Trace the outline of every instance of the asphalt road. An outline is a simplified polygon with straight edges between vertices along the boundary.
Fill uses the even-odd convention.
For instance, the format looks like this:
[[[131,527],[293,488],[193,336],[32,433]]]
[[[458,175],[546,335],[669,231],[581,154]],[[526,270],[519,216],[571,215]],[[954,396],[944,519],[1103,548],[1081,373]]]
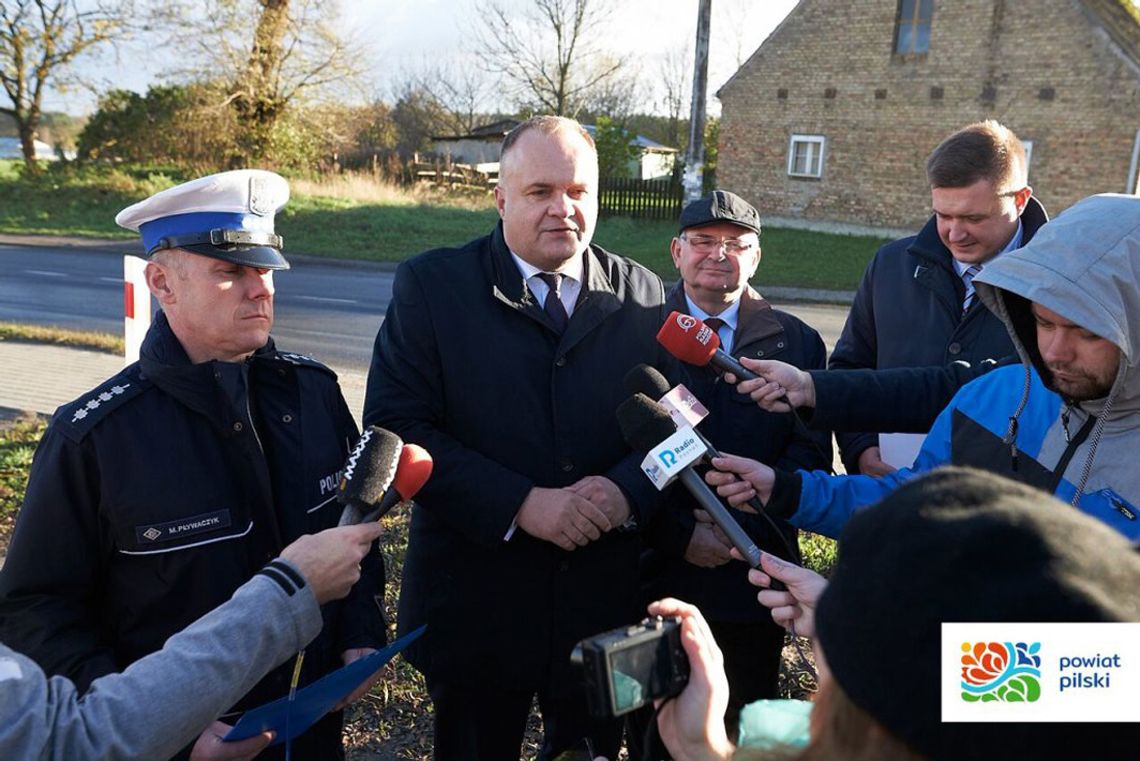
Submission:
[[[312,355],[334,366],[366,372],[373,340],[390,298],[393,274],[390,268],[306,261],[294,261],[292,269],[276,274],[275,319],[274,336],[283,348]],[[122,334],[123,327],[123,256],[112,251],[0,245],[0,320]]]
[[[275,337],[282,348],[315,356],[335,368],[361,372],[367,371],[375,334],[390,300],[393,275],[391,268],[374,265],[296,259],[291,270],[276,274]],[[120,246],[102,245],[95,249],[0,244],[0,320],[117,333],[123,330],[123,266]],[[830,352],[846,318],[847,307],[821,304],[788,303],[778,304],[821,332]]]

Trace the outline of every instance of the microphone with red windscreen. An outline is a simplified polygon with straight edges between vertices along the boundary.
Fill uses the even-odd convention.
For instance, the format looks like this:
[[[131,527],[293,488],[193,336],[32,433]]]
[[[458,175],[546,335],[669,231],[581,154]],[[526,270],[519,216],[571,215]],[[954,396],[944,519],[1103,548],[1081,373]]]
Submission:
[[[414,497],[430,477],[433,467],[432,458],[426,450],[415,444],[404,444],[395,434],[375,426],[370,426],[364,433],[347,461],[345,471],[340,481],[337,498],[345,507],[338,525],[350,525],[377,520],[399,503]]]
[[[657,340],[673,356],[685,363],[700,366],[710,365],[721,372],[732,372],[738,380],[748,380],[760,378],[757,374],[744,368],[737,360],[720,348],[720,341],[717,333],[696,317],[673,310],[657,334]]]

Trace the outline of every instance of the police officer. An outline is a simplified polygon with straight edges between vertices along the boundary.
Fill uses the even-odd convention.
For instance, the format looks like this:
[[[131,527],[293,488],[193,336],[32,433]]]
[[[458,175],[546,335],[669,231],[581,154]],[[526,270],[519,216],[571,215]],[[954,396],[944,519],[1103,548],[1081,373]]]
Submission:
[[[47,673],[67,676],[82,690],[101,675],[117,671],[161,647],[170,636],[221,603],[294,538],[336,525],[340,514],[334,496],[336,477],[358,432],[331,370],[310,358],[277,350],[272,339],[274,271],[289,268],[272,222],[290,193],[285,179],[268,171],[242,170],[213,175],[165,190],[120,212],[116,222],[141,234],[147,253],[146,282],[161,308],[144,340],[138,362],[55,413],[34,459],[26,496],[0,577],[0,641],[33,658]],[[303,657],[302,685],[370,652],[384,642],[382,558],[375,551],[365,560],[362,578],[345,602],[324,606],[324,628]],[[340,711],[327,715],[293,744],[296,758],[342,758]],[[227,717],[287,694],[293,662],[274,670],[236,705]]]

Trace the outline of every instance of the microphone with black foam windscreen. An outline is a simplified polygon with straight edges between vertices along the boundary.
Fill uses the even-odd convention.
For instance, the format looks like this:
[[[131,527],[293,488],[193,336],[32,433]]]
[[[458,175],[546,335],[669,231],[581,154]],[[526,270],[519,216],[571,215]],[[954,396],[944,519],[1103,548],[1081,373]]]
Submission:
[[[400,501],[411,499],[429,478],[433,465],[430,455],[423,448],[413,444],[405,444],[396,434],[376,426],[370,426],[363,434],[347,460],[338,488],[337,500],[345,506],[338,525],[350,525],[379,519]]]
[[[619,426],[628,445],[636,451],[648,454],[641,468],[660,490],[675,479],[679,480],[724,533],[752,567],[759,567],[761,551],[692,466],[708,451],[691,427],[677,428],[666,410],[643,393],[637,393],[618,406],[617,415]]]
[[[689,426],[677,427],[668,411],[643,393],[638,392],[622,403],[617,410],[618,423],[627,444],[636,451],[648,453],[641,468],[660,491],[675,478],[682,483],[751,567],[759,568],[761,551],[699,474],[692,467],[703,457],[721,456],[713,448],[704,446],[704,438]],[[775,521],[761,508],[758,512],[768,523],[784,546],[787,561],[795,563],[799,555]],[[787,587],[777,579],[772,579],[771,588],[777,591],[784,591]]]
[[[642,363],[632,368],[624,377],[623,382],[626,390],[632,394],[642,393],[654,400],[667,411],[678,428],[686,425],[695,426],[708,415],[708,411],[692,393],[682,383],[670,388],[668,381],[662,373],[652,366]],[[715,446],[698,430],[694,428],[694,432],[706,447],[709,458],[722,456]],[[757,495],[747,501],[748,505],[758,513],[764,514],[765,505]],[[772,526],[779,536],[784,536],[773,522]],[[793,554],[793,558],[799,555]]]
[[[643,393],[665,408],[678,426],[687,425],[696,426],[709,415],[709,411],[693,393],[682,383],[671,387],[664,375],[654,367],[644,363],[638,363],[622,378],[625,389],[629,394]],[[706,446],[712,447],[706,440]]]

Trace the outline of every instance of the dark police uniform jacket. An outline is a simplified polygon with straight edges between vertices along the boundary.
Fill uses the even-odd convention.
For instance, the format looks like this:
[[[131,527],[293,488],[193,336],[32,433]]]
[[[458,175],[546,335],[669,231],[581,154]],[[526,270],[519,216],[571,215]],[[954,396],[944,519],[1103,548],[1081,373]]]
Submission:
[[[504,538],[531,487],[565,487],[588,475],[606,475],[626,493],[637,521],[645,521],[657,503],[657,492],[638,466],[643,455],[632,456],[616,424],[615,409],[628,395],[622,377],[638,362],[670,367],[654,336],[662,324],[663,287],[659,279],[641,266],[591,245],[586,253],[583,289],[565,331],[560,337],[527,287],[506,245],[500,224],[492,234],[458,248],[430,250],[399,265],[390,306],[376,338],[363,421],[396,431],[404,440],[423,445],[433,456],[434,469],[413,510],[398,616],[402,633],[427,623],[426,633],[405,652],[416,667],[433,679],[526,690],[549,684],[577,691],[580,679],[570,669],[570,651],[581,638],[640,619],[645,613],[636,609],[638,534],[615,529],[571,553],[517,529],[509,541]]]
[[[36,453],[23,505],[0,577],[0,641],[36,660],[48,674],[67,676],[84,691],[95,677],[117,671],[162,646],[167,638],[224,601],[295,537],[337,525],[341,509],[335,498],[337,475],[358,432],[331,370],[309,358],[277,351],[271,341],[245,362],[191,364],[161,312],[144,340],[139,361],[56,413]],[[386,639],[382,611],[377,602],[385,583],[382,559],[373,551],[363,577],[346,601],[324,606],[325,629],[306,650],[304,682],[340,665],[340,652],[351,647],[380,647]],[[287,694],[292,662],[273,671],[238,704],[242,710]]]
[[[830,434],[799,429],[791,415],[766,412],[726,382],[711,368],[682,365],[682,381],[710,412],[697,428],[721,451],[757,459],[781,470],[828,469],[832,455]],[[738,560],[710,569],[689,564],[683,557],[695,526],[693,511],[698,505],[683,488],[674,487],[666,504],[645,532],[657,555],[649,565],[656,578],[651,585],[651,596],[673,596],[698,605],[708,620],[723,622],[772,622],[767,610],[755,604],[756,588],[748,584],[745,565]],[[819,333],[794,316],[774,308],[750,287],[743,295],[731,354],[735,357],[779,360],[803,369],[822,369],[826,363],[826,349]],[[785,558],[788,554],[773,528],[759,515],[730,509],[733,515],[761,549]],[[668,295],[666,309],[689,313],[681,282]],[[777,522],[794,549],[797,531],[778,518]]]
[[[961,308],[965,295],[965,285],[955,269],[951,253],[939,238],[936,219],[932,217],[917,235],[897,240],[881,247],[865,270],[846,322],[829,362],[829,368],[887,368],[941,366],[956,362],[974,366],[990,360],[996,361],[1015,353],[1004,324],[975,297],[965,315]],[[877,445],[875,434],[837,434],[847,472],[857,473],[858,456],[869,447]],[[1022,214],[1023,246],[1049,218],[1043,206],[1031,196]]]

